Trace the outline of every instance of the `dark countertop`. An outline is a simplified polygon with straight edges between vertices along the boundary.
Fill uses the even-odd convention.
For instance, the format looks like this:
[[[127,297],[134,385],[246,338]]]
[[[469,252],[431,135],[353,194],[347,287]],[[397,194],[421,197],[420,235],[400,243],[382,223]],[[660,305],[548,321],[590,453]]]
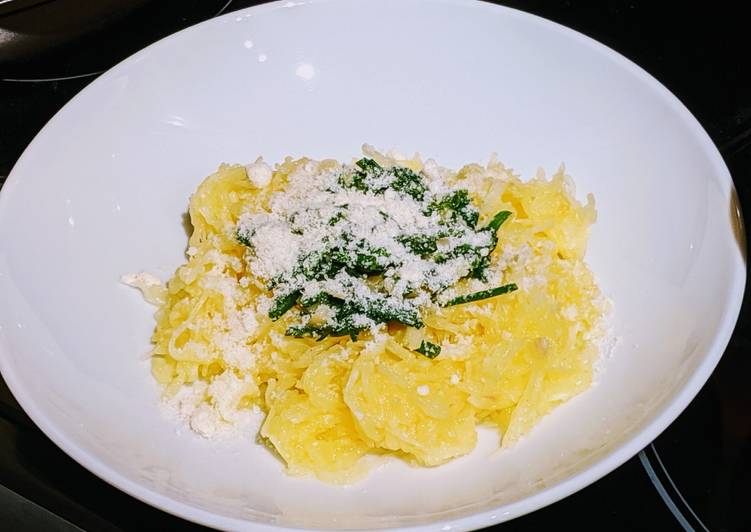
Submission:
[[[721,362],[704,388],[683,414],[651,446],[603,479],[556,504],[497,527],[506,530],[537,530],[565,526],[623,531],[656,530],[751,530],[751,521],[745,508],[751,476],[751,389],[750,385],[751,319],[746,300],[733,336]],[[751,79],[746,58],[751,50],[741,9],[721,2],[714,6],[615,0],[596,3],[571,0],[516,0],[496,2],[546,17],[592,37],[630,58],[658,79],[691,110],[719,148],[733,176],[742,207],[751,213],[749,178],[751,171]],[[28,419],[0,379],[0,523],[3,530],[198,530],[202,528],[150,507],[122,493],[85,470],[56,447]],[[0,186],[21,152],[50,117],[103,70],[157,39],[212,16],[259,3],[245,0],[163,0],[148,2],[103,31],[70,42],[32,60],[0,64]]]

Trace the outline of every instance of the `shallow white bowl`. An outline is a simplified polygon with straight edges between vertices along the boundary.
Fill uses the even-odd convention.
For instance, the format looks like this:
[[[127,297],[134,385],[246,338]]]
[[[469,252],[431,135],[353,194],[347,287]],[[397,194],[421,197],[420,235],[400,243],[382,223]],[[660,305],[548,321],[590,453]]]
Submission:
[[[64,450],[94,473],[142,500],[189,519],[222,528],[315,527],[475,528],[512,518],[562,498],[614,469],[652,440],[682,411],[711,373],[726,345],[738,314],[745,277],[742,236],[731,179],[714,145],[693,117],[664,87],[618,54],[575,32],[523,13],[478,2],[412,0],[360,2],[330,1],[276,3],[233,13],[176,34],[136,54],[96,80],[51,120],[19,160],[0,195],[0,370],[14,394],[33,420]],[[418,150],[448,166],[487,159],[491,152],[529,178],[539,165],[553,171],[563,161],[583,193],[594,192],[599,212],[587,258],[616,307],[613,327],[620,340],[594,388],[554,412],[512,450],[497,453],[497,439],[485,432],[475,453],[437,469],[415,469],[395,460],[355,485],[342,488],[286,476],[279,461],[251,442],[215,444],[175,428],[157,409],[158,393],[144,358],[154,320],[139,294],[117,283],[122,273],[148,269],[166,279],[183,259],[186,238],[181,221],[191,190],[221,162],[247,162],[260,154],[275,162],[287,154],[350,159],[364,142],[408,152]]]

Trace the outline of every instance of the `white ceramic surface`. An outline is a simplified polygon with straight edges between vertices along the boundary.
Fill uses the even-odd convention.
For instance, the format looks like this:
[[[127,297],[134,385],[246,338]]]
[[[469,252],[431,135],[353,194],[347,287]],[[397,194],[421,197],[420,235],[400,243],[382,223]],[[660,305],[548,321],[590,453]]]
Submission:
[[[226,15],[173,35],[126,60],[92,83],[51,120],[18,161],[0,196],[0,370],[25,411],[60,447],[93,472],[134,496],[183,517],[221,528],[318,527],[460,529],[481,527],[537,509],[591,483],[637,453],[682,411],[711,373],[725,347],[737,317],[745,279],[742,237],[727,169],[711,141],[692,116],[666,89],[630,62],[586,37],[544,20],[509,9],[463,0],[330,1],[274,3]],[[122,273],[148,269],[166,278],[182,260],[187,238],[180,221],[192,189],[221,162],[247,162],[260,154],[275,162],[287,154],[345,158],[355,156],[363,142],[407,152],[418,150],[448,166],[486,159],[493,152],[528,178],[540,165],[552,171],[565,162],[581,193],[594,192],[599,213],[587,258],[616,307],[614,325],[620,340],[594,388],[554,412],[512,450],[497,453],[495,437],[485,432],[475,453],[440,468],[415,470],[399,462],[389,462],[358,484],[343,488],[286,476],[279,461],[251,442],[213,444],[174,427],[157,408],[158,392],[143,356],[153,323],[152,312],[135,291],[117,283]]]

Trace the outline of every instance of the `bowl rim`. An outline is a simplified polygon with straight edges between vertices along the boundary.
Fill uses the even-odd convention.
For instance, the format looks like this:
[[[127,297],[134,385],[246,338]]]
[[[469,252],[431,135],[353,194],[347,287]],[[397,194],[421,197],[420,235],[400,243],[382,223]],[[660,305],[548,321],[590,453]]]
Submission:
[[[387,528],[399,531],[429,531],[443,524],[443,530],[463,530],[483,528],[521,516],[559,501],[600,479],[630,459],[650,443],[678,417],[705,384],[727,347],[740,313],[746,282],[746,268],[736,267],[730,285],[730,296],[721,315],[721,323],[702,361],[681,389],[662,411],[606,455],[596,459],[584,469],[533,494],[490,509],[455,517],[441,517],[440,513],[428,522],[415,525]],[[26,413],[42,432],[70,457],[101,479],[138,500],[171,514],[203,525],[225,529],[250,529],[270,532],[297,531],[304,528],[251,521],[220,514],[178,501],[129,479],[101,460],[83,451],[52,421],[45,415],[4,354],[5,347],[0,342],[0,372],[13,395]],[[714,143],[695,117],[678,98],[650,74],[620,53],[584,34],[538,15],[481,0],[438,0],[444,4],[483,10],[502,10],[512,17],[525,18],[552,31],[560,33],[585,45],[593,51],[607,56],[642,82],[658,96],[682,119],[685,125],[701,144],[716,170],[716,177],[727,185],[732,197],[736,197],[735,187],[728,168]],[[146,54],[189,32],[202,31],[224,19],[250,13],[256,15],[296,6],[338,2],[343,0],[278,0],[234,11],[204,21],[164,37],[114,65],[86,86],[57,112],[34,137],[12,168],[0,192],[0,214],[10,201],[18,177],[15,171],[26,158],[38,139],[43,136],[66,108],[88,95],[92,87],[111,78]],[[739,246],[745,247],[745,226],[740,222]],[[745,264],[746,249],[741,249],[742,259]],[[740,205],[735,203],[741,220]],[[431,0],[412,0],[427,3]]]

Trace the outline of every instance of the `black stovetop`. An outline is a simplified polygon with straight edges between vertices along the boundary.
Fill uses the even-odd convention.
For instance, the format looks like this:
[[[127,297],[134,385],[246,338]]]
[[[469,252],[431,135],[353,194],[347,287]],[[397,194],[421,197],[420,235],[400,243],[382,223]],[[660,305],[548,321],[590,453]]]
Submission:
[[[634,458],[598,482],[553,505],[502,525],[503,530],[542,530],[561,527],[605,529],[616,531],[657,530],[751,530],[748,508],[751,476],[751,365],[748,356],[751,338],[751,313],[745,303],[733,337],[716,371],[688,409],[656,440]],[[751,213],[751,75],[747,66],[750,47],[741,10],[722,3],[697,5],[613,0],[597,3],[572,0],[514,0],[498,2],[546,17],[595,38],[639,64],[675,93],[696,116],[719,148],[733,176],[743,208]],[[143,504],[97,478],[64,454],[28,419],[0,378],[0,530],[200,530],[194,525]],[[52,115],[99,74],[133,52],[170,33],[216,15],[260,3],[246,0],[151,0],[112,25],[24,61],[0,63],[0,186],[24,148]]]

